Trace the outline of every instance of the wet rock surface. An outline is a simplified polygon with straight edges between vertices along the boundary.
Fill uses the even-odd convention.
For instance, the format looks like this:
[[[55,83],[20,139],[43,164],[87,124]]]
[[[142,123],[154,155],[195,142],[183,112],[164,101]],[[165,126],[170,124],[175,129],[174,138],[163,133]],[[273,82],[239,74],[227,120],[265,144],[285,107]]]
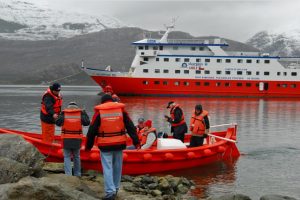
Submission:
[[[277,195],[265,195],[261,197],[260,200],[296,200],[296,198],[291,197],[287,196]]]

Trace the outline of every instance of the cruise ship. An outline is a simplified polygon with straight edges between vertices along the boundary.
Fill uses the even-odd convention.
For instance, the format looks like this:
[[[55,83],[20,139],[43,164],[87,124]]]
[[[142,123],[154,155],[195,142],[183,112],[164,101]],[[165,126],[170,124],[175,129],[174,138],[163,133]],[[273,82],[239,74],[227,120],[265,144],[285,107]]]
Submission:
[[[155,39],[147,38],[132,43],[135,47],[136,53],[128,73],[112,71],[110,66],[100,69],[82,66],[83,70],[89,75],[103,88],[107,85],[112,86],[114,92],[120,95],[141,95],[174,96],[219,96],[250,97],[300,97],[300,57],[286,57],[272,56],[267,53],[258,52],[232,51],[228,51],[228,43],[223,38],[217,38],[204,40],[196,39],[168,39],[168,35],[174,29],[174,25],[166,26],[166,31],[160,39]]]

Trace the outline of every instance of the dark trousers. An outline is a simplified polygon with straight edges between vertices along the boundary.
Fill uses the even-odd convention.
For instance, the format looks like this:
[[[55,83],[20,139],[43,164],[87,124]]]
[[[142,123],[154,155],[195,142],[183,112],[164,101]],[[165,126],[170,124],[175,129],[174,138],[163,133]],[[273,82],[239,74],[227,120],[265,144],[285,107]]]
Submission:
[[[185,133],[187,133],[187,126],[185,122],[184,124],[177,126],[173,126],[171,130],[173,133],[173,138],[180,140],[183,142],[184,142]]]
[[[202,146],[204,141],[204,137],[200,136],[192,136],[190,140],[190,144],[189,147],[195,147]]]

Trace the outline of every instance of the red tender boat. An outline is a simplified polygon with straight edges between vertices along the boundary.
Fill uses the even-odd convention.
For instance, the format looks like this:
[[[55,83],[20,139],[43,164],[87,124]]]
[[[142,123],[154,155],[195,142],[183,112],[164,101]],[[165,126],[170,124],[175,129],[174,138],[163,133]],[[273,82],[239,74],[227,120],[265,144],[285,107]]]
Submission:
[[[161,150],[157,149],[145,150],[124,150],[123,157],[123,174],[141,174],[161,172],[180,169],[190,168],[215,162],[239,157],[240,153],[236,145],[236,135],[237,125],[234,124],[225,130],[211,133],[209,139],[214,138],[214,142],[208,142],[211,144],[206,144],[200,147],[187,148],[183,149],[167,149]],[[63,162],[63,150],[61,144],[61,137],[56,135],[54,143],[46,143],[41,140],[41,134],[25,132],[15,130],[3,129],[0,128],[0,134],[17,134],[23,136],[24,139],[34,145],[42,154],[46,156],[46,162]],[[84,146],[82,146],[81,151],[81,163],[83,169],[88,170],[88,169],[101,171],[102,169],[100,159],[100,153],[98,147],[94,146],[90,152],[84,152]],[[185,139],[188,142],[191,136],[188,134]],[[84,136],[82,145],[84,145],[86,139]],[[132,144],[130,138],[128,141],[128,145]]]

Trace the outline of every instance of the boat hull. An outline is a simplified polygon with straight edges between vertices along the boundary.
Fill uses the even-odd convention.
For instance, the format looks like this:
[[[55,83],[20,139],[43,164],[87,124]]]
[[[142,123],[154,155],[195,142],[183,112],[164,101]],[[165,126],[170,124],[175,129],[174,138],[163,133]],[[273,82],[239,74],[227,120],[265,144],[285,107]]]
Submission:
[[[239,157],[240,154],[235,143],[224,140],[219,140],[217,138],[215,143],[198,147],[184,149],[164,150],[123,150],[123,174],[129,174],[133,175],[136,174],[155,173],[181,169],[185,169],[208,164],[215,162]],[[61,144],[61,136],[55,136],[55,143],[46,143],[41,140],[41,134],[23,132],[14,130],[0,129],[0,134],[17,134],[23,136],[23,138],[35,146],[40,152],[46,156],[46,161],[51,162],[63,162],[63,150]],[[102,168],[100,158],[100,151],[95,145],[92,150],[88,152],[84,151],[85,138],[83,138],[83,145],[81,148],[81,160],[82,168],[86,170],[93,170],[102,171]],[[236,139],[236,126],[229,128],[225,131],[212,133],[218,136],[224,137],[228,139]],[[186,135],[186,141],[189,141],[190,135]],[[128,145],[130,145],[131,141],[129,138]]]

